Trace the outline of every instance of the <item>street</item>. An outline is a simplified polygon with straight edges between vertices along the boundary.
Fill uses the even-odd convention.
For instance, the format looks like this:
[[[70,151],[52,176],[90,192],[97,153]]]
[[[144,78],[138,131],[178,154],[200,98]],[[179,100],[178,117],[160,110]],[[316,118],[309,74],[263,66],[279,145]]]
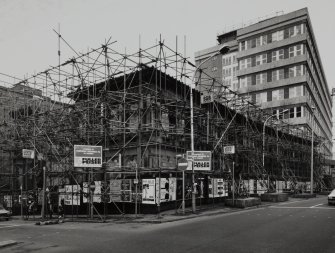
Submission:
[[[157,224],[121,223],[66,223],[57,225],[37,226],[32,223],[15,220],[7,222],[0,222],[0,241],[9,240],[15,240],[19,244],[0,249],[4,252],[207,252],[330,252],[335,252],[335,206],[327,206],[327,198],[323,196],[314,199],[304,200],[295,200],[262,208],[258,208],[208,217],[202,217],[174,222]]]

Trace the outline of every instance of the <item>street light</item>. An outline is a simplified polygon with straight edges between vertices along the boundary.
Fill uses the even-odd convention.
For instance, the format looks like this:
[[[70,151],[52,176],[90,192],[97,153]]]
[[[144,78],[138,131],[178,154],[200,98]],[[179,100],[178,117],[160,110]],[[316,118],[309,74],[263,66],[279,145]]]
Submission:
[[[312,118],[311,131],[312,135],[311,142],[311,167],[310,184],[310,194],[313,194],[313,164],[314,163],[313,160],[313,155],[314,151],[313,153],[314,147],[314,132],[313,127],[314,119],[314,115],[315,107],[313,106],[311,107],[312,111]]]
[[[194,168],[193,164],[194,148],[194,127],[193,116],[194,112],[193,111],[193,91],[192,87],[190,87],[190,114],[191,120],[190,118],[191,132],[191,148],[192,162],[191,160],[192,166],[192,188],[193,186],[192,193],[192,212],[194,213],[196,212],[196,208],[195,193],[196,193],[195,189]],[[210,56],[205,60],[199,64],[199,66],[195,69],[191,84],[192,85],[194,82],[195,77],[197,72],[203,64],[207,62],[214,57],[221,54],[225,54],[229,52],[229,47],[225,45],[223,45],[219,50]]]
[[[273,117],[277,116],[277,114],[272,114],[274,115],[270,115],[264,122],[263,126],[262,141],[263,139],[262,149],[262,161],[263,167],[264,169],[265,163],[265,129],[267,121]],[[290,110],[286,109],[279,113],[279,115],[283,114],[288,111]],[[269,189],[269,173],[268,175],[268,191]]]

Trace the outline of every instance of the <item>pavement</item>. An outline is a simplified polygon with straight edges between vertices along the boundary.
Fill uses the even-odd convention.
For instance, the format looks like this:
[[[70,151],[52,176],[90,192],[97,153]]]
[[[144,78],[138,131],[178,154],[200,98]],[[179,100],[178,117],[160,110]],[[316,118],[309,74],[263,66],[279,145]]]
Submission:
[[[173,210],[161,212],[159,216],[154,214],[146,215],[129,215],[109,216],[106,222],[102,223],[97,220],[91,221],[81,217],[72,221],[69,216],[64,224],[36,226],[34,220],[23,221],[16,215],[13,220],[0,222],[0,241],[10,241],[18,244],[1,248],[0,252],[40,252],[44,253],[61,252],[111,252],[115,253],[144,252],[176,253],[231,252],[279,253],[314,252],[333,253],[335,246],[335,227],[333,223],[335,219],[335,206],[328,205],[326,196],[317,196],[316,198],[304,199],[289,198],[289,201],[276,203],[264,202],[260,206],[244,209],[227,207],[220,205],[201,206],[194,215],[188,207],[185,215],[178,214]]]
[[[287,203],[306,200],[306,198],[295,198],[289,197],[289,200],[285,202],[263,202],[259,205],[245,208],[238,208],[228,207],[221,203],[198,206],[196,211],[197,212],[193,213],[191,207],[185,208],[185,213],[183,214],[181,209],[177,210],[173,209],[173,210],[162,211],[161,213],[157,214],[140,214],[108,215],[104,222],[102,218],[96,217],[93,219],[87,218],[87,215],[76,215],[72,218],[69,214],[65,217],[64,222],[91,222],[118,223],[150,223],[155,224],[178,221],[183,220],[192,219],[200,217],[209,216],[219,215],[228,213],[239,212],[246,210],[261,208],[276,205],[283,203]],[[29,220],[25,220],[25,222],[36,222],[41,221],[41,217],[36,216],[35,218],[30,218]],[[21,220],[21,216],[12,216],[12,220]],[[53,220],[57,220],[55,215]],[[322,197],[317,195],[315,198]]]

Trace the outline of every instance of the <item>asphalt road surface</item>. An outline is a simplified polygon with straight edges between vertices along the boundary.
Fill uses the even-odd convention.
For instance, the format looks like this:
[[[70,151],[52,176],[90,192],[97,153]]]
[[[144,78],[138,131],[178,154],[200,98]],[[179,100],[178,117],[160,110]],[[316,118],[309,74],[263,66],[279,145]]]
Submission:
[[[335,253],[335,207],[327,205],[326,196],[314,199],[296,201],[272,206],[213,216],[160,224],[124,224],[106,223],[102,224],[84,223],[68,223],[46,226],[37,226],[30,223],[18,221],[0,222],[0,241],[9,240],[16,240],[19,244],[6,248],[0,249],[1,252],[125,252],[141,252],[146,253],[153,252],[168,253],[179,252],[199,252],[203,253],[220,252],[300,252]]]

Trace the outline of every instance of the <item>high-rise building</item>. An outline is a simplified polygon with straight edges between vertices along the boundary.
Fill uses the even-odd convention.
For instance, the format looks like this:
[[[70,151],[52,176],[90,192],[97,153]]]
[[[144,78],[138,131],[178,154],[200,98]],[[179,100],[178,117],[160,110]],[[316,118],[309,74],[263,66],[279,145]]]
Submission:
[[[195,60],[198,65],[224,44],[230,47],[230,53],[219,57],[214,61],[206,63],[202,68],[222,80],[223,84],[235,91],[241,96],[249,97],[255,103],[260,105],[262,109],[267,110],[304,131],[311,132],[311,128],[316,135],[321,137],[323,141],[319,144],[327,158],[331,158],[332,142],[332,104],[330,92],[326,79],[307,7],[290,13],[263,20],[253,24],[221,34],[217,36],[218,45],[195,53]]]

